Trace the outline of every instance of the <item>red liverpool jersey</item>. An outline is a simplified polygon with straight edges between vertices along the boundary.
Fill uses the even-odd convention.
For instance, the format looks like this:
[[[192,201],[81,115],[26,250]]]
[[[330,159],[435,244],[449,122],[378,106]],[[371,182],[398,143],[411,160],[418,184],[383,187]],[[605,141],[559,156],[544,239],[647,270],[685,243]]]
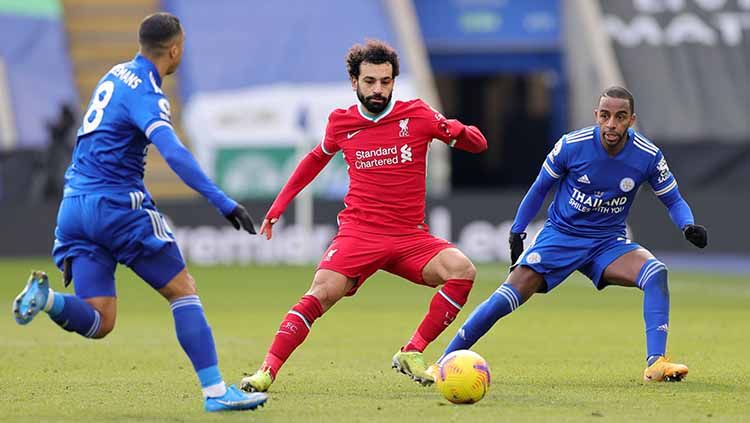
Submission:
[[[331,113],[321,146],[324,153],[332,155],[341,149],[348,168],[350,183],[349,190],[344,200],[345,208],[338,217],[340,227],[353,227],[377,233],[392,233],[404,229],[424,229],[427,155],[430,143],[434,138],[444,137],[437,124],[445,118],[419,99],[410,101],[394,101],[379,116],[372,118],[363,113],[359,104],[354,105],[345,110],[338,109]]]
[[[426,229],[425,221],[425,201],[427,156],[430,142],[436,137],[454,147],[471,152],[482,152],[487,146],[486,140],[478,129],[444,117],[419,99],[410,101],[393,101],[379,116],[371,117],[362,112],[358,103],[345,110],[337,109],[330,114],[325,136],[321,143],[303,159],[266,214],[267,219],[278,218],[297,193],[319,173],[337,151],[341,150],[348,167],[350,186],[344,200],[345,208],[339,215],[339,226],[384,234],[397,234],[401,231]]]

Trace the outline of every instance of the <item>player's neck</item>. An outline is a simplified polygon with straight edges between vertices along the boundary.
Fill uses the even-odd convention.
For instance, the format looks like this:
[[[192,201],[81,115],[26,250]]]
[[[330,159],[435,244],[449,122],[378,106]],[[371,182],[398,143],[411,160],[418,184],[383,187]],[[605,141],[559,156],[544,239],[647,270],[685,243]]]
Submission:
[[[167,75],[167,71],[170,65],[164,60],[160,60],[160,58],[153,57],[142,51],[139,51],[139,54],[149,60],[156,68],[161,80],[163,81],[165,76]]]
[[[609,156],[613,157],[620,153],[624,148],[628,138],[625,136],[614,146],[609,146],[600,136],[600,143]]]
[[[380,113],[374,113],[369,110],[368,110],[366,106],[360,102],[358,106],[360,110],[365,116],[370,118],[373,119],[377,117]]]
[[[376,113],[369,110],[367,108],[360,100],[358,107],[359,111],[367,118],[370,120],[375,120],[387,113],[388,113],[392,103],[395,100],[391,99],[384,109]]]

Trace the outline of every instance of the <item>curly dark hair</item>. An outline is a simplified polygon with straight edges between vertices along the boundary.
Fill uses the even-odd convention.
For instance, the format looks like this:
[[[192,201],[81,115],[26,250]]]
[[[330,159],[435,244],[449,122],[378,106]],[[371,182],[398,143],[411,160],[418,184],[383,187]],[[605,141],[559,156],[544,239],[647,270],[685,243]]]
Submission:
[[[610,86],[604,90],[601,94],[600,98],[605,97],[616,98],[628,100],[630,105],[630,113],[634,115],[635,106],[635,102],[633,94],[625,88],[620,86]]]
[[[354,79],[358,79],[360,72],[360,66],[362,62],[366,62],[374,64],[380,64],[388,62],[392,65],[392,77],[394,78],[399,75],[399,62],[398,55],[393,47],[383,41],[372,39],[367,39],[364,46],[360,44],[356,44],[349,49],[346,58],[347,70],[350,77]]]

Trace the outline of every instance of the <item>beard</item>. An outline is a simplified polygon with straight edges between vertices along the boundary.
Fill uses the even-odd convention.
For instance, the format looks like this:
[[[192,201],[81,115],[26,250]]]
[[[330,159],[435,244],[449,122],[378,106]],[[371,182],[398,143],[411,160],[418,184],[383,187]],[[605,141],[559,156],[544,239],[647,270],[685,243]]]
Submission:
[[[365,109],[371,113],[376,114],[383,112],[390,102],[391,98],[390,96],[386,97],[379,95],[373,95],[365,97],[358,88],[357,92],[357,96],[362,105],[366,108]],[[376,100],[380,100],[382,101],[373,102],[374,98]]]
[[[613,147],[618,145],[627,139],[627,135],[629,127],[621,133],[617,131],[608,131],[606,132],[602,131],[602,138],[604,142],[608,145]],[[617,138],[614,142],[606,138],[605,134],[612,134],[617,136]]]

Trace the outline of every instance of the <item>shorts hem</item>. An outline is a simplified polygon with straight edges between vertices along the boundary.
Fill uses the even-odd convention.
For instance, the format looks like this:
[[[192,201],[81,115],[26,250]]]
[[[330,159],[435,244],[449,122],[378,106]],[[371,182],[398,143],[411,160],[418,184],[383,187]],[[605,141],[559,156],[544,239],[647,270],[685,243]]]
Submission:
[[[600,291],[604,289],[608,286],[611,286],[602,279],[607,267],[615,261],[624,255],[631,252],[643,247],[638,244],[632,244],[632,247],[624,251],[620,255],[614,256],[609,260],[601,267],[601,271],[597,271],[596,275],[592,275],[596,277],[591,279],[596,289]]]
[[[561,283],[561,281],[556,284],[551,288],[549,288],[549,283],[547,280],[547,274],[539,270],[534,264],[522,263],[517,263],[511,266],[511,272],[516,268],[520,266],[524,266],[532,270],[541,276],[543,280],[543,285],[537,291],[537,293],[544,294],[549,292]]]
[[[450,244],[444,245],[442,249],[437,249],[425,260],[424,264],[420,267],[419,274],[419,281],[414,283],[423,285],[427,285],[424,279],[423,274],[425,268],[433,258],[434,258],[440,253],[450,248],[454,248],[459,249],[455,245],[448,243]]]

